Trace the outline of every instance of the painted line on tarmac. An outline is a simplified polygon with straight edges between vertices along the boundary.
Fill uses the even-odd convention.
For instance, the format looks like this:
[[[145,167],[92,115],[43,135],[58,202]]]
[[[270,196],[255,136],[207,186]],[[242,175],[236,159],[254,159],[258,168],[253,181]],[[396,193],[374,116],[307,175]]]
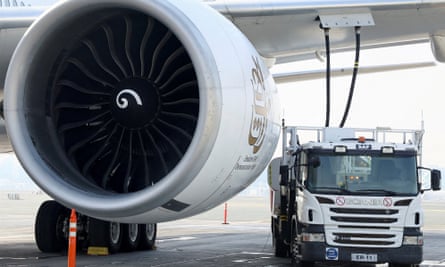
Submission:
[[[445,266],[445,260],[437,261],[432,261],[426,260],[428,261],[423,261],[420,266],[430,267],[439,266]]]
[[[163,242],[176,241],[185,241],[197,239],[197,237],[189,236],[190,237],[185,236],[183,237],[173,238],[161,239],[156,241],[161,243]]]

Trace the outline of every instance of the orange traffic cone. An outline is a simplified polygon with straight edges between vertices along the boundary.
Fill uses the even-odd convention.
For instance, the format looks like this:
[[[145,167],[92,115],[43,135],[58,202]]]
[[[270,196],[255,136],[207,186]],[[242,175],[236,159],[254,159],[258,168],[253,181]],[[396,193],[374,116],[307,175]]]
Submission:
[[[69,237],[68,258],[68,267],[75,267],[76,265],[76,245],[77,225],[77,220],[76,213],[74,209],[71,210],[69,229]]]
[[[229,204],[225,203],[224,208],[224,220],[223,224],[230,224],[227,222],[228,212],[228,205]]]

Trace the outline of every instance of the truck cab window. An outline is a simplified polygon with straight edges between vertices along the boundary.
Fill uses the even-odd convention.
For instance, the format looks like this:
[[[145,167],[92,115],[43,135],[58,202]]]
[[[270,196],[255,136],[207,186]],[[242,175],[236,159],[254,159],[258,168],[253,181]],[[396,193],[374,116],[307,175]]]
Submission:
[[[307,157],[318,156],[320,159],[320,166],[307,166],[308,171],[306,184],[309,191],[313,193],[340,194],[347,194],[351,195],[360,194],[364,191],[372,191],[374,195],[388,194],[404,196],[415,195],[418,193],[417,187],[416,160],[416,155],[396,154],[390,156],[383,156],[379,153],[356,154],[348,155],[338,155],[324,151],[317,151]]]

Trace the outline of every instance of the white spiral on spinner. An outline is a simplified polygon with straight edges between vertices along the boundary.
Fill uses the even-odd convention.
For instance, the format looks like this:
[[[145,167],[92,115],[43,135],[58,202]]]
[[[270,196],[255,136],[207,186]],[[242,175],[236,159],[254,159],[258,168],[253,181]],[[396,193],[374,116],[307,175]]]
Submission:
[[[134,97],[135,101],[136,101],[137,105],[142,106],[142,101],[140,97],[134,90],[128,89],[124,89],[118,94],[116,98],[116,102],[117,106],[121,109],[125,109],[128,107],[129,103],[127,98],[121,95],[125,94],[128,94]]]

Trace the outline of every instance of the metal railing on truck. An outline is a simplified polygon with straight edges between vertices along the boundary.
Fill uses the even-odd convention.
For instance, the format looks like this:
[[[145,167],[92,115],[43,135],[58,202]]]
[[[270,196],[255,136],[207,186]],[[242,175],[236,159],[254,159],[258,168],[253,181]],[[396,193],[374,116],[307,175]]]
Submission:
[[[421,158],[422,146],[422,140],[424,132],[423,126],[421,130],[401,129],[392,129],[388,127],[378,127],[376,128],[346,128],[354,131],[355,137],[356,138],[363,136],[367,139],[371,139],[376,142],[381,143],[392,143],[411,144],[417,147],[419,156]],[[325,133],[326,127],[300,126],[283,126],[282,146],[283,160],[296,151],[300,143],[304,143],[312,141],[322,142]],[[314,137],[315,135],[315,140],[308,140],[304,142],[301,142],[301,137],[305,135],[301,134],[303,132]]]

